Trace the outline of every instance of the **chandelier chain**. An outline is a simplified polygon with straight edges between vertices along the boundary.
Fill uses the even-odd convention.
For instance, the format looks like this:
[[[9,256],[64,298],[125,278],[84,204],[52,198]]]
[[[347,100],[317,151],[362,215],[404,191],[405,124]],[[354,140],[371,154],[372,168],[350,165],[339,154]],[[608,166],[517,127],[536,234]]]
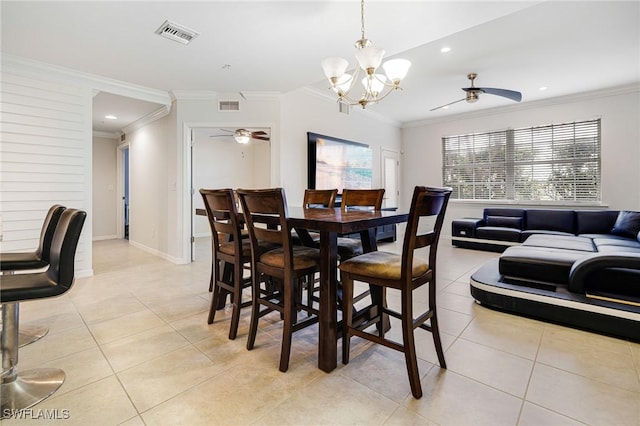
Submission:
[[[361,0],[361,39],[365,39],[365,29],[364,10],[364,0]]]

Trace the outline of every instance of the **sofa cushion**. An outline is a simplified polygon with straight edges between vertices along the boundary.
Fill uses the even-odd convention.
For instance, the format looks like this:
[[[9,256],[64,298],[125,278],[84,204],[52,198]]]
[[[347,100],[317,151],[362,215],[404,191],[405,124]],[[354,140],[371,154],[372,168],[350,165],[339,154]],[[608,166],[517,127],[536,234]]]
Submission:
[[[620,211],[618,215],[617,219],[611,231],[612,234],[616,235],[625,236],[631,238],[637,238],[640,231],[640,212],[630,211]]]
[[[570,271],[573,264],[579,259],[587,254],[583,251],[569,250],[552,248],[538,247],[515,246],[507,248],[499,258],[499,273],[505,276],[537,281],[548,282],[560,284],[568,284]]]
[[[520,242],[520,235],[521,231],[517,229],[512,228],[498,227],[477,227],[475,237],[481,239],[496,240],[512,242]]]
[[[582,251],[591,253],[596,251],[593,241],[589,238],[575,236],[553,235],[538,234],[536,235],[531,235],[523,244],[523,246],[532,247],[542,247],[564,249]]]
[[[522,217],[500,216],[487,216],[486,221],[486,226],[493,227],[501,227],[512,228],[520,230],[522,229],[523,219]]]
[[[483,210],[483,214],[485,221],[488,216],[496,216],[517,217],[525,217],[525,209],[503,208],[486,208]]]
[[[598,252],[603,253],[613,253],[617,252],[632,253],[640,253],[640,247],[627,246],[609,245],[599,245],[598,248]]]
[[[526,219],[525,230],[547,230],[575,234],[574,230],[575,220],[575,212],[572,210],[539,210],[534,209],[526,211]]]
[[[603,237],[595,238],[593,240],[594,245],[598,248],[602,246],[632,247],[640,249],[640,242],[635,239],[626,238],[618,237],[612,235]]]
[[[576,234],[609,234],[616,221],[619,212],[615,210],[588,210],[584,211],[576,211]]]
[[[527,240],[530,236],[535,235],[546,235],[569,236],[574,236],[574,234],[566,232],[555,231],[545,230],[526,230],[521,232],[521,242],[523,242]]]

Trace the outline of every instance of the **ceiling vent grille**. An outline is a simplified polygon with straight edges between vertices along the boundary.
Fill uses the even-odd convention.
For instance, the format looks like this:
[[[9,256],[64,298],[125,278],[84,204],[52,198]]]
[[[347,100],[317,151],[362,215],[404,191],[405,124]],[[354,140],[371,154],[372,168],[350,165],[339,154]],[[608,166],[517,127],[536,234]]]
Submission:
[[[181,25],[175,23],[167,20],[154,32],[161,36],[174,41],[184,44],[188,44],[191,40],[199,35],[197,32]]]
[[[338,102],[339,108],[339,112],[344,114],[349,115],[350,111],[350,105],[347,104],[342,102]]]
[[[240,102],[237,100],[220,100],[219,103],[219,111],[239,111],[240,109]]]

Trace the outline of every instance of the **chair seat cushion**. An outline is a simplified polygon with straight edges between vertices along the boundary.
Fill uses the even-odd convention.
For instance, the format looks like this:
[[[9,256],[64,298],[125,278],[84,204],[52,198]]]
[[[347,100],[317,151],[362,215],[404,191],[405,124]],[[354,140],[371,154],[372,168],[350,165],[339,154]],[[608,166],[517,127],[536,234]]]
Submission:
[[[17,302],[27,300],[46,298],[58,295],[65,292],[66,288],[53,281],[45,271],[40,273],[19,274],[4,276],[2,278],[2,288],[0,292],[0,302],[3,303]]]
[[[235,246],[233,242],[228,242],[220,244],[219,251],[226,254],[231,255],[235,255]],[[249,240],[242,240],[242,256],[247,257],[251,256],[251,248]]]
[[[292,248],[293,256],[294,270],[298,270],[312,268],[318,266],[320,254],[319,249],[302,246],[295,246]],[[284,253],[282,248],[279,248],[272,250],[265,253],[260,256],[260,262],[266,265],[279,268],[284,268]]]
[[[35,252],[22,252],[18,253],[0,253],[0,270],[4,271],[27,270],[44,268],[48,266],[47,262],[42,260]]]
[[[341,259],[346,260],[363,254],[364,251],[361,243],[360,239],[351,238],[339,237],[337,243],[338,253]]]
[[[345,261],[340,264],[340,270],[346,272],[362,276],[393,280],[401,280],[401,274],[402,256],[398,254],[381,251],[374,251],[353,258]],[[423,259],[414,257],[412,268],[412,277],[418,277],[428,271],[428,263]]]

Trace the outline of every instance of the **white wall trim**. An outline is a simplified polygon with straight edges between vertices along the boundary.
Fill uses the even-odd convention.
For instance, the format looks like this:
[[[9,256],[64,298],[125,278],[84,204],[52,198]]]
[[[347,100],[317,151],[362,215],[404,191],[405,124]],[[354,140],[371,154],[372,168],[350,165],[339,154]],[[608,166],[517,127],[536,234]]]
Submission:
[[[170,107],[164,105],[156,110],[144,116],[123,128],[121,129],[125,134],[130,133],[143,127],[149,124],[166,116],[170,113]]]
[[[528,109],[558,105],[574,102],[620,95],[629,93],[640,92],[640,83],[632,84],[597,90],[573,94],[540,100],[514,104],[499,107],[491,108],[445,116],[436,118],[419,120],[405,123],[400,126],[403,128],[409,128],[464,119],[476,118],[514,111],[520,111]]]
[[[129,244],[141,250],[159,257],[164,259],[172,263],[177,264],[186,264],[190,262],[168,255],[168,254],[134,241],[129,240]]]
[[[79,71],[26,58],[2,52],[2,65],[4,69],[7,65],[19,67],[21,71],[28,75],[38,78],[46,77],[49,80],[53,79],[75,85],[81,84],[90,87],[95,90],[102,91],[155,103],[163,104],[170,108],[171,102],[171,98],[167,92],[109,78]]]
[[[74,278],[83,278],[90,277],[94,275],[94,272],[92,268],[90,269],[85,269],[77,271],[74,272]]]
[[[116,235],[106,235],[104,236],[93,236],[93,237],[92,241],[96,241],[109,240],[116,239],[119,237]]]
[[[181,100],[215,100],[219,97],[219,93],[214,91],[198,90],[170,90],[169,94],[172,100],[172,101]],[[238,95],[238,100],[240,97]]]
[[[272,91],[241,91],[240,94],[245,100],[250,101],[279,101],[282,95],[280,92]]]

